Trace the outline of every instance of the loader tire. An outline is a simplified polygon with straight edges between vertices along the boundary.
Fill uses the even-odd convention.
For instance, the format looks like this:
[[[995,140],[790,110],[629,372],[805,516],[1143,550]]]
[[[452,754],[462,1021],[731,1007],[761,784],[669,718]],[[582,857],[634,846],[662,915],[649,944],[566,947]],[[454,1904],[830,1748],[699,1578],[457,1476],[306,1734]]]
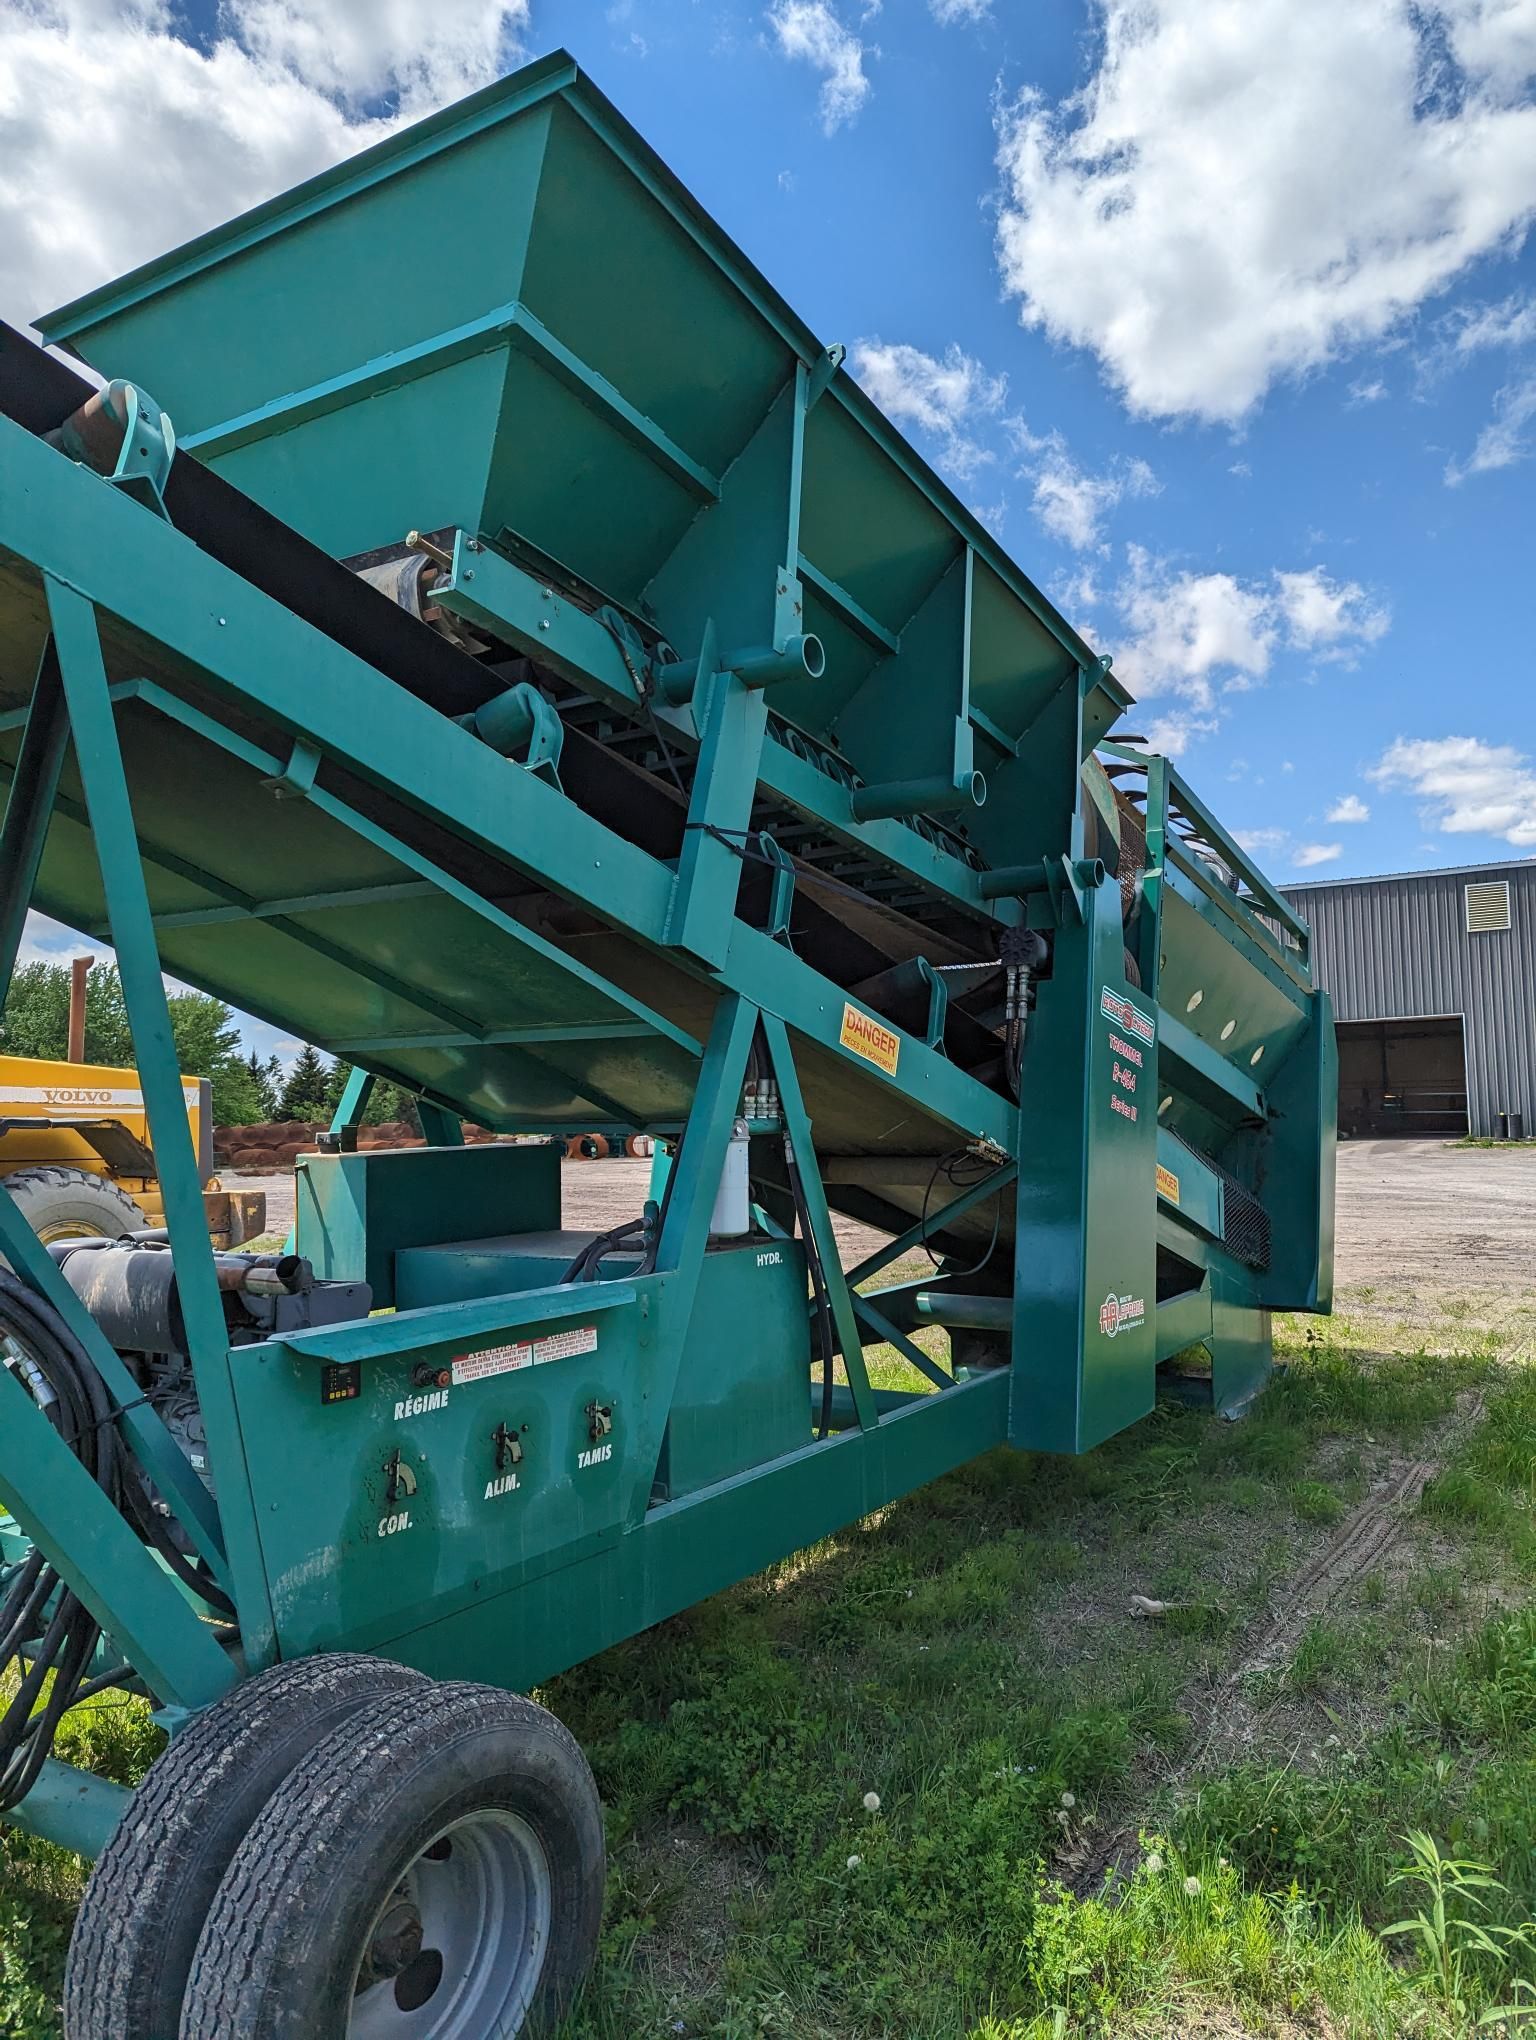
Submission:
[[[575,1740],[553,1715],[525,1698],[468,1683],[444,1683],[377,1701],[354,1715],[313,1751],[273,1795],[231,1864],[203,1929],[185,1995],[180,2040],[291,2040],[296,2035],[451,2034],[455,2040],[510,2040],[546,2034],[569,2009],[595,1954],[602,1909],[605,1862],[601,1807],[590,1770]]]
[[[41,1165],[5,1175],[3,1180],[19,1211],[44,1242],[85,1237],[120,1238],[149,1224],[139,1205],[107,1177],[60,1165]]]
[[[188,1971],[209,1907],[239,1846],[273,1794],[302,1759],[352,1714],[384,1694],[428,1685],[422,1674],[367,1656],[328,1654],[278,1665],[244,1682],[192,1721],[152,1765],[93,1870],[74,1929],[65,1970],[64,2040],[176,2040]]]

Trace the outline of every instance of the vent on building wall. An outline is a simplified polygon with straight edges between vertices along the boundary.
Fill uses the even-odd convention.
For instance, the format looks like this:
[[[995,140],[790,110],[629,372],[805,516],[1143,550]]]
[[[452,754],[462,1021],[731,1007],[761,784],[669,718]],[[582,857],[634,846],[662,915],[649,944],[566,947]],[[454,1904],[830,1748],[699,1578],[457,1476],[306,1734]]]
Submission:
[[[1467,884],[1465,888],[1466,929],[1472,933],[1506,931],[1511,927],[1508,880]]]

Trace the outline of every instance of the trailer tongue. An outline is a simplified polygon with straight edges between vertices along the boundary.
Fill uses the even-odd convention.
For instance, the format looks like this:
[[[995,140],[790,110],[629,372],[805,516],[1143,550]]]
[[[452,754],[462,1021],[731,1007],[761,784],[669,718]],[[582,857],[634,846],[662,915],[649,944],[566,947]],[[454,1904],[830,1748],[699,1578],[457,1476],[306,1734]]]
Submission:
[[[99,1857],[70,1956],[70,2040],[320,2033],[503,2036],[549,2023],[591,1961],[602,1894],[601,1822],[590,1774],[567,1734],[517,1693],[993,1446],[1079,1453],[1140,1419],[1164,1384],[1233,1414],[1264,1385],[1272,1310],[1329,1308],[1334,1037],[1303,925],[1166,761],[1115,734],[1129,699],[1112,672],[947,490],[571,62],[554,56],[42,322],[112,383],[104,395],[13,332],[0,335],[0,986],[32,903],[116,949],[159,1163],[170,1238],[42,1248],[1,1189],[1,1653],[40,1669],[32,1697],[0,1718],[0,1797],[11,1820]],[[301,1164],[292,1256],[211,1255],[167,1022],[163,973],[204,988],[357,1066],[325,1150]],[[174,1739],[133,1798],[49,1756],[57,1715],[103,1680],[154,1697]],[[587,1132],[657,1137],[664,1162],[626,1224],[599,1236],[563,1224],[558,1144]],[[355,1131],[377,1077],[417,1093],[428,1147],[360,1152]],[[839,1264],[833,1213],[879,1227],[890,1243],[853,1270]],[[548,1141],[464,1147],[461,1120]]]

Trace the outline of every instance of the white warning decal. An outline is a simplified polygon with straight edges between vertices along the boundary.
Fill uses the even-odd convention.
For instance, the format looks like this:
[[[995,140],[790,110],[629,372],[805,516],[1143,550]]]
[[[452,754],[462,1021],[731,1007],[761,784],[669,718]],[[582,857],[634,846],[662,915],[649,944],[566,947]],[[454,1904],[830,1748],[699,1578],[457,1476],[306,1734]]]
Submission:
[[[578,1354],[595,1352],[599,1343],[596,1326],[582,1326],[547,1335],[533,1343],[532,1351],[535,1364],[541,1364]]]
[[[535,1349],[533,1344],[524,1342],[491,1347],[472,1354],[455,1355],[452,1362],[453,1384],[459,1385],[489,1378],[531,1366],[534,1360]]]

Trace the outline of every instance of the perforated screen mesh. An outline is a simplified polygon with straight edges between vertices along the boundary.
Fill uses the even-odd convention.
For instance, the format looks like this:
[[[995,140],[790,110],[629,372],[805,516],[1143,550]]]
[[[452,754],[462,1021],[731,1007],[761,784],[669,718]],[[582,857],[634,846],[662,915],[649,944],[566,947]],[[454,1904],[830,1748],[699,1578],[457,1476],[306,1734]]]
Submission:
[[[1259,1271],[1269,1269],[1271,1254],[1271,1230],[1268,1212],[1251,1191],[1211,1156],[1170,1130],[1170,1136],[1215,1174],[1224,1185],[1222,1245],[1232,1257]]]

